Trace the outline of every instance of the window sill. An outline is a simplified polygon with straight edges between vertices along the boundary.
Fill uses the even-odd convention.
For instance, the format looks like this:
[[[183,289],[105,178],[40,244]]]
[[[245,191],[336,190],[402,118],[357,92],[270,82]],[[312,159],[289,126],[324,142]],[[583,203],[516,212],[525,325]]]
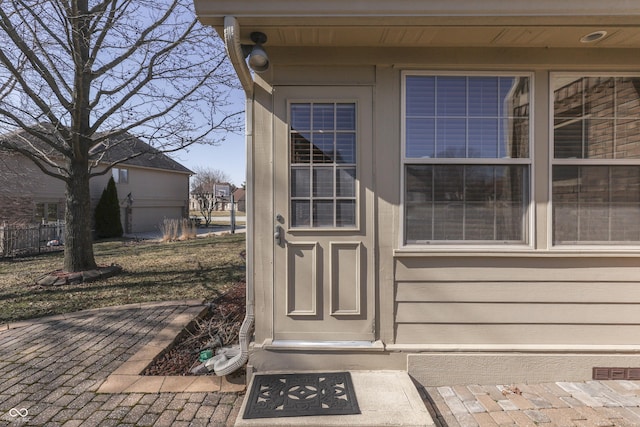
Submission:
[[[586,248],[582,247],[564,248],[555,248],[547,250],[534,249],[529,247],[513,247],[455,248],[441,247],[417,248],[400,248],[393,251],[394,258],[426,257],[503,257],[507,258],[512,257],[543,258],[586,258],[591,257],[595,258],[620,257],[624,257],[633,258],[640,257],[640,247],[620,248]]]

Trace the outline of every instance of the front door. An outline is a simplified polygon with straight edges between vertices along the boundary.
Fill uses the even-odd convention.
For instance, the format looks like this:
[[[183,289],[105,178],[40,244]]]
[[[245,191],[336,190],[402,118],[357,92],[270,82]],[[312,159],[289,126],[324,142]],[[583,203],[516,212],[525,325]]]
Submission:
[[[372,167],[372,87],[321,87],[275,87],[275,115],[274,190],[276,217],[274,221],[274,340],[314,342],[375,341],[374,249],[373,242],[374,197]]]

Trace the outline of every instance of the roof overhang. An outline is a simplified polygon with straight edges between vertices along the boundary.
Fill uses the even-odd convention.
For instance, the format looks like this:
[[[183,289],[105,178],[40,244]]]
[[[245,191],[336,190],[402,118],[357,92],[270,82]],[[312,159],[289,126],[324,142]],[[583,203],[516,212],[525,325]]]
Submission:
[[[591,0],[482,0],[435,0],[427,1],[405,0],[325,0],[321,1],[295,0],[195,0],[197,14],[202,23],[215,27],[222,34],[224,16],[234,16],[239,22],[241,39],[248,42],[250,32],[259,31],[267,33],[269,46],[374,46],[378,47],[417,46],[447,47],[452,46],[513,47],[599,47],[632,48],[640,47],[640,2],[633,0],[610,0],[606,2]],[[589,44],[579,41],[582,37],[595,31],[607,31],[607,37]]]

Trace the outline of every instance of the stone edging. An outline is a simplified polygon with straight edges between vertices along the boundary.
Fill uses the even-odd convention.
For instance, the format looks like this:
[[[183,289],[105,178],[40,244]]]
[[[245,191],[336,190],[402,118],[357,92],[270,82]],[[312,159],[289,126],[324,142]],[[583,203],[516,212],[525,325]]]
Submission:
[[[96,393],[154,393],[171,392],[175,393],[186,392],[243,392],[246,388],[243,377],[241,383],[230,382],[227,378],[212,375],[194,376],[146,376],[140,375],[160,354],[171,346],[180,332],[193,320],[204,313],[207,309],[200,301],[197,305],[191,305],[175,318],[151,341],[114,371],[100,387]]]

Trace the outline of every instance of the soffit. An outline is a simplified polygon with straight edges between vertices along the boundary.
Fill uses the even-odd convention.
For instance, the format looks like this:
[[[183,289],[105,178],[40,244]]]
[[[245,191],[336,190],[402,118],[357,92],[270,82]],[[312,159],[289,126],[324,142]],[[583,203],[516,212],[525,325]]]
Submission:
[[[247,40],[251,31],[262,31],[268,36],[267,46],[327,46],[344,47],[348,46],[365,47],[417,47],[421,46],[450,47],[464,46],[471,47],[542,47],[561,48],[584,47],[633,48],[640,47],[640,28],[631,28],[607,26],[587,27],[581,26],[577,27],[527,26],[523,27],[487,26],[389,27],[302,27],[298,26],[282,27],[261,26],[242,27],[241,36]],[[602,40],[587,44],[579,42],[582,36],[598,30],[607,31],[607,36]]]
[[[535,47],[612,47],[625,48],[640,47],[640,1],[610,0],[606,2],[590,0],[511,0],[506,5],[504,0],[431,0],[427,1],[405,0],[325,0],[321,1],[293,0],[195,0],[197,13],[202,22],[221,31],[224,15],[238,18],[243,42],[249,43],[249,34],[254,31],[261,31],[268,35],[268,46],[371,46],[389,47],[400,46],[428,46],[451,47],[457,46],[512,47],[524,46]],[[597,30],[608,31],[608,36],[601,41],[586,45],[579,42],[581,36]]]

